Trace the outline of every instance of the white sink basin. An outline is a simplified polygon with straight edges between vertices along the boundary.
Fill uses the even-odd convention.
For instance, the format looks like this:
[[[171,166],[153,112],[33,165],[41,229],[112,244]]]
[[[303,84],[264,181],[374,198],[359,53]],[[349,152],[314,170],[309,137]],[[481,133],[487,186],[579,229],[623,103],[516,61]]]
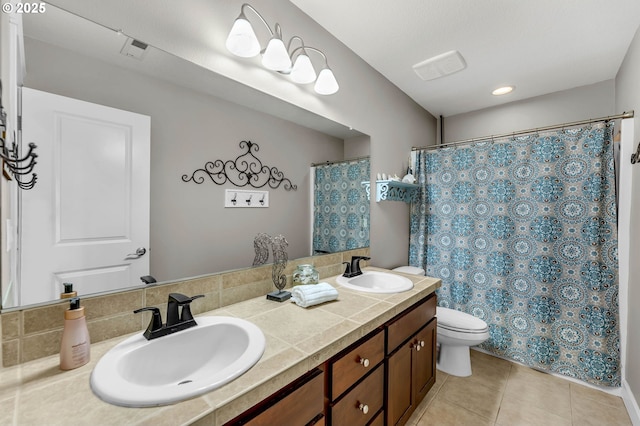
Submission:
[[[213,316],[196,318],[197,326],[169,335],[148,341],[140,333],[125,340],[113,348],[100,359],[91,375],[91,388],[96,395],[106,402],[121,406],[142,407],[170,404],[203,394],[230,382],[250,369],[262,356],[265,346],[265,336],[257,326],[247,321],[232,317]]]
[[[348,288],[359,291],[373,293],[397,293],[407,291],[413,288],[413,282],[407,278],[399,275],[376,271],[363,271],[363,274],[355,277],[349,278],[342,276],[337,277],[337,283]]]

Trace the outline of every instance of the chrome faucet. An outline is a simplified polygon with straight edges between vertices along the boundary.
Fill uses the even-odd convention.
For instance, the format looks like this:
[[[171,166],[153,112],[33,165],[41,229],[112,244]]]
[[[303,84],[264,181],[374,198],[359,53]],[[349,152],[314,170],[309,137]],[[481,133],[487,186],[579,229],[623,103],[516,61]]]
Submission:
[[[362,272],[360,266],[360,260],[366,260],[364,261],[370,260],[370,257],[362,256],[352,256],[351,263],[347,262],[342,263],[347,265],[343,274],[343,276],[349,278],[357,276],[362,275]]]
[[[146,307],[132,311],[135,313],[146,311],[152,311],[152,317],[149,325],[143,335],[147,340],[150,340],[177,332],[197,325],[190,309],[190,303],[194,300],[198,298],[204,297],[204,295],[198,295],[190,297],[177,293],[170,293],[168,297],[167,314],[167,322],[163,325],[159,308],[155,307]]]

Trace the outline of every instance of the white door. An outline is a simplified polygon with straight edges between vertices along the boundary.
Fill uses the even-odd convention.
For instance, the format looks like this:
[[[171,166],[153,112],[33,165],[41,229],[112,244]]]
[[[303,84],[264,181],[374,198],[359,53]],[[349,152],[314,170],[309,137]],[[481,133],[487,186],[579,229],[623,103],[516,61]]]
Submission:
[[[149,246],[150,146],[150,117],[31,89],[22,88],[22,144],[37,143],[37,183],[33,189],[21,192],[20,306],[56,299],[63,290],[62,282],[71,282],[80,295],[112,290],[142,284],[140,277],[149,274],[149,252],[137,256],[135,251],[147,251]]]

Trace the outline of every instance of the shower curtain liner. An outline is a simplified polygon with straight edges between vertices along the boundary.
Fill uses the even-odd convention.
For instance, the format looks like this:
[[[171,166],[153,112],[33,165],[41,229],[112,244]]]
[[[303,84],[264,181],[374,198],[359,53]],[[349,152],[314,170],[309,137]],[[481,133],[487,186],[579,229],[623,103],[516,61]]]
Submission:
[[[554,372],[602,386],[620,386],[620,347],[618,307],[617,213],[613,149],[613,122],[601,122],[590,126],[475,142],[464,147],[447,147],[432,151],[417,151],[416,170],[420,186],[418,201],[411,206],[410,264],[424,268],[428,275],[442,279],[442,287],[437,291],[439,305],[466,312],[487,321],[491,337],[480,346],[486,350],[537,369]]]

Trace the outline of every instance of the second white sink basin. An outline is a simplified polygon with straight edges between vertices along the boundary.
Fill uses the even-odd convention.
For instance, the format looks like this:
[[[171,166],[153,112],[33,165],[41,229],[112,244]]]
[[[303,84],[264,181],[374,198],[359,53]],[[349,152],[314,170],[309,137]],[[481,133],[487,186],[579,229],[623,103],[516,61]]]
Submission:
[[[149,341],[140,333],[125,340],[113,348],[100,359],[91,375],[91,388],[98,397],[105,401],[116,405],[132,407],[143,407],[170,404],[203,394],[230,382],[250,369],[262,356],[265,346],[265,337],[261,330],[251,322],[233,317],[213,316],[196,318],[197,326]]]
[[[355,277],[349,278],[340,275],[336,280],[338,284],[351,289],[364,292],[377,293],[397,293],[409,290],[413,288],[413,282],[407,278],[402,276],[378,271],[363,271],[363,274]]]

